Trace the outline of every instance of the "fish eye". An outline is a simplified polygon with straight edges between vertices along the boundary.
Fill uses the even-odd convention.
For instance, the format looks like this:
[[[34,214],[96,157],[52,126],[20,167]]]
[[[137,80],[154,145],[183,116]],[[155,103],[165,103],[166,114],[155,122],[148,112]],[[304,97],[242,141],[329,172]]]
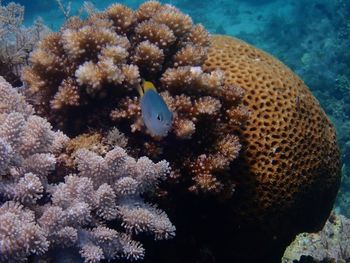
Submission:
[[[161,114],[157,114],[157,118],[160,122],[161,120],[162,122],[163,118]]]

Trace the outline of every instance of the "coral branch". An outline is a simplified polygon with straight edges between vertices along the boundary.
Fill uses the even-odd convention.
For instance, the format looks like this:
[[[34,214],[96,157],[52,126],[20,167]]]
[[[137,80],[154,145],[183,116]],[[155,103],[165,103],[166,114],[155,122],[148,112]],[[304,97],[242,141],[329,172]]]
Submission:
[[[137,233],[144,232],[153,235],[156,240],[172,238],[175,234],[175,228],[165,213],[154,206],[144,203],[140,195],[155,189],[159,181],[165,180],[170,172],[169,163],[165,161],[155,163],[146,157],[142,157],[137,160],[129,156],[123,148],[116,146],[110,151],[101,150],[103,156],[89,150],[80,148],[84,143],[90,143],[89,139],[83,136],[79,139],[68,141],[68,137],[59,131],[52,131],[51,126],[46,120],[33,114],[33,110],[16,91],[2,79],[0,79],[0,117],[1,121],[0,128],[0,200],[1,204],[0,209],[0,262],[24,262],[32,255],[39,260],[49,257],[59,248],[66,257],[73,261],[71,252],[75,250],[87,262],[97,262],[123,257],[131,260],[143,258],[145,251],[141,244],[133,239]],[[60,154],[64,145],[74,158],[72,167],[76,167],[78,173],[65,176],[64,181],[54,185],[49,175],[53,173],[57,176],[65,172],[56,167],[57,155],[64,159]],[[121,146],[126,146],[128,140],[115,128],[106,139],[106,144],[111,145],[119,141]],[[118,220],[118,231],[104,226],[111,220]],[[139,206],[149,220],[140,221],[136,212]],[[134,231],[136,224],[140,224],[138,231]],[[100,136],[94,136],[91,141],[95,141]]]
[[[74,18],[69,19],[60,32],[52,34],[41,41],[38,48],[31,56],[31,64],[24,70],[23,78],[30,92],[39,97],[36,109],[41,115],[47,117],[55,128],[60,128],[70,135],[86,133],[88,129],[106,134],[105,128],[117,125],[119,130],[124,133],[133,149],[131,154],[135,157],[145,155],[159,160],[167,159],[173,168],[191,176],[182,178],[187,188],[199,183],[201,169],[191,169],[197,167],[200,156],[207,156],[205,174],[210,176],[216,183],[206,189],[205,184],[201,183],[200,190],[206,192],[220,193],[221,189],[234,187],[230,182],[219,187],[214,186],[222,184],[220,177],[238,155],[240,144],[236,133],[244,123],[249,114],[242,102],[243,90],[235,85],[226,85],[223,71],[219,70],[207,71],[202,68],[210,46],[209,34],[202,25],[194,25],[190,17],[171,5],[163,5],[156,1],[149,1],[144,3],[135,11],[121,4],[113,4],[103,12],[95,12],[85,20]],[[168,135],[157,138],[148,131],[142,118],[139,93],[141,80],[148,80],[152,82],[174,116]],[[113,178],[107,174],[108,166],[99,153],[82,152],[77,152],[78,166],[84,176],[91,178],[95,187],[99,184],[94,176],[105,173],[107,178]],[[115,187],[115,181],[102,180],[110,184],[117,195],[122,185],[128,188],[123,192],[130,192],[135,183],[130,178],[121,180]],[[140,158],[136,165],[146,165],[146,159]],[[170,150],[178,146],[179,155],[174,155]],[[84,154],[90,158],[86,163],[82,163]],[[227,143],[222,142],[219,138],[229,139]],[[97,167],[92,167],[90,163],[95,163]],[[138,185],[147,189],[147,185]]]

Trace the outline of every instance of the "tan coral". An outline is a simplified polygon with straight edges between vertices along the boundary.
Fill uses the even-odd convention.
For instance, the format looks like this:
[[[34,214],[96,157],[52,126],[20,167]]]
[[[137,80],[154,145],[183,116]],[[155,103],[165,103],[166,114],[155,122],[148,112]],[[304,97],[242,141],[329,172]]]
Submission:
[[[156,73],[160,71],[164,62],[164,54],[162,50],[156,45],[151,43],[147,40],[142,42],[136,47],[135,54],[133,58],[133,62],[142,70],[151,73]]]
[[[209,34],[202,25],[193,25],[192,19],[171,5],[163,5],[154,1],[143,3],[138,10],[134,11],[120,4],[114,4],[105,11],[92,14],[85,20],[73,17],[63,26],[60,32],[53,34],[42,40],[31,58],[31,65],[24,70],[23,79],[31,92],[38,96],[37,111],[48,118],[54,127],[59,127],[73,137],[90,131],[105,135],[108,128],[115,126],[126,135],[133,155],[141,154],[154,157],[167,159],[175,170],[181,170],[184,189],[192,189],[203,170],[192,167],[197,167],[199,156],[209,156],[203,171],[219,183],[210,185],[208,180],[202,180],[200,191],[218,194],[224,189],[232,189],[232,181],[224,179],[224,175],[240,149],[240,144],[231,144],[232,152],[228,153],[228,146],[220,141],[233,135],[235,141],[237,128],[243,124],[249,113],[241,104],[242,92],[238,85],[224,85],[224,74],[221,70],[209,71],[203,70],[202,65],[206,58],[209,45]],[[148,80],[152,82],[173,113],[174,121],[168,134],[168,138],[152,136],[142,119],[139,91],[142,80]],[[68,149],[67,156],[60,157],[60,165],[65,163],[70,169],[72,165],[71,156],[72,152]],[[179,156],[175,156],[171,151],[173,143],[180,145]]]
[[[180,93],[184,92],[187,87],[190,93],[192,91],[218,95],[218,96],[222,95],[227,92],[231,93],[235,91],[229,91],[234,88],[230,85],[224,86],[224,73],[220,70],[216,70],[209,73],[204,72],[201,67],[183,66],[175,68],[168,68],[162,76],[161,81],[164,86],[172,92],[180,94]],[[226,92],[220,92],[224,90]],[[222,99],[226,99],[223,96]]]
[[[175,118],[174,121],[173,128],[177,137],[180,139],[190,139],[195,132],[196,128],[194,122],[188,119],[183,119]]]
[[[81,59],[93,55],[95,56],[101,49],[103,47],[108,44],[111,45],[116,44],[118,40],[118,35],[110,29],[86,25],[78,30],[74,30],[68,29],[63,32],[62,37],[63,47],[67,53],[75,59]]]
[[[37,48],[30,57],[30,65],[23,70],[23,79],[30,94],[34,99],[37,112],[48,119],[55,126],[65,130],[70,135],[74,136],[86,132],[88,128],[96,128],[115,125],[108,120],[112,110],[127,97],[137,96],[142,79],[153,81],[161,92],[165,89],[157,83],[166,69],[176,65],[190,65],[201,66],[206,56],[209,43],[209,34],[201,25],[193,25],[189,17],[170,5],[163,5],[155,0],[143,3],[137,11],[120,4],[113,4],[104,11],[91,13],[85,20],[75,17],[70,18],[62,27],[59,32],[50,34],[39,43]],[[142,123],[138,121],[130,125],[133,131],[145,131]]]
[[[300,231],[309,231],[319,228],[325,221],[332,207],[339,184],[339,152],[337,147],[334,127],[318,103],[304,83],[287,67],[271,56],[253,47],[242,41],[226,36],[214,36],[205,66],[206,70],[222,70],[225,74],[225,83],[229,85],[237,85],[244,89],[243,103],[250,111],[250,116],[244,127],[240,131],[240,136],[243,140],[242,151],[239,162],[235,162],[231,173],[237,184],[231,209],[232,220],[236,222],[247,221],[252,223],[259,222],[267,228],[268,233],[274,233],[275,237],[281,239],[281,244]],[[237,119],[237,114],[235,109],[228,111],[228,116]],[[267,238],[266,244],[274,243],[272,239]]]
[[[166,6],[161,9],[161,11],[156,13],[152,18],[155,22],[161,23],[164,24],[170,28],[176,36],[180,36],[189,32],[189,31],[192,27],[192,20],[189,16],[184,14],[174,7],[172,6]]]
[[[117,121],[125,118],[130,119],[134,117],[135,116],[140,116],[141,114],[141,109],[138,102],[138,98],[137,97],[131,98],[127,97],[122,100],[119,103],[118,107],[114,110],[112,111],[110,115],[112,120]]]
[[[203,47],[199,46],[190,45],[186,45],[186,46],[177,52],[174,57],[174,67],[183,66],[197,66],[202,65],[206,58],[206,51]]]
[[[141,80],[140,74],[138,66],[134,65],[122,65],[121,71],[122,69],[122,74],[124,75],[124,79],[123,86],[128,88],[134,91],[136,86],[137,88]]]
[[[108,150],[109,146],[101,142],[103,139],[101,134],[95,133],[89,133],[91,134],[85,133],[87,134],[82,134],[76,137],[69,140],[64,150],[64,153],[60,154],[59,159],[59,164],[66,169],[69,169],[70,171],[74,171],[74,162],[75,154],[79,149],[84,148],[99,154],[105,154]]]
[[[123,5],[119,4],[111,4],[113,5],[109,6],[105,13],[106,13],[107,18],[112,20],[114,25],[116,29],[116,32],[120,34],[124,34],[128,33],[131,29],[131,28],[136,21],[136,17],[133,10]]]
[[[127,58],[129,54],[128,53],[126,49],[126,48],[120,46],[116,46],[110,45],[112,46],[108,46],[104,47],[101,51],[101,53],[99,56],[99,60],[101,61],[105,60],[112,59],[113,63],[118,64],[122,63],[122,64],[126,63]]]
[[[170,28],[163,24],[159,24],[154,22],[151,20],[150,21],[146,21],[141,23],[137,26],[135,30],[136,36],[139,40],[140,42],[146,40],[147,40],[161,48],[168,48],[175,42],[176,38],[173,32]]]
[[[147,20],[152,18],[161,7],[162,6],[160,2],[156,1],[148,1],[142,4],[141,4],[136,14],[138,21],[142,21]]]
[[[195,43],[196,45],[207,46],[209,43],[209,34],[207,30],[205,29],[203,25],[199,24],[192,27],[185,39],[187,43],[188,42],[191,43]]]
[[[178,169],[184,174],[181,179],[191,192],[208,192],[219,194],[233,187],[232,180],[222,180],[232,161],[236,159],[241,148],[238,137],[234,134],[246,119],[249,113],[244,106],[240,105],[242,90],[235,86],[222,86],[224,74],[213,72],[209,74],[196,69],[193,76],[190,66],[182,68],[170,69],[164,73],[165,87],[174,87],[160,94],[174,114],[174,119],[171,133],[177,141],[176,146],[180,155],[175,157],[171,145],[163,144],[155,139],[154,144],[144,143],[141,147],[141,152],[150,156],[164,157],[172,162],[174,169]],[[137,98],[132,99],[128,97],[120,101],[117,108],[111,114],[111,118],[119,124],[133,119],[132,132],[136,133],[144,130],[142,124],[141,113]],[[174,71],[174,81],[169,77],[165,73]],[[187,74],[187,80],[179,77],[178,72]],[[196,80],[213,79],[213,82],[204,82]],[[192,175],[192,182],[187,175]],[[133,143],[140,144],[136,139]],[[203,178],[202,174],[208,175]],[[230,117],[236,118],[231,120]]]
[[[260,50],[242,41],[226,36],[214,36],[211,41],[208,57],[203,68],[191,67],[181,67],[168,69],[162,76],[161,83],[168,89],[162,95],[170,106],[177,114],[174,121],[175,132],[183,131],[175,136],[181,135],[186,143],[192,142],[186,136],[187,129],[177,127],[189,127],[195,123],[195,131],[190,137],[212,147],[210,151],[198,153],[201,148],[191,145],[190,149],[198,154],[186,159],[173,169],[171,180],[176,182],[180,180],[182,171],[175,168],[188,167],[194,183],[189,189],[194,192],[219,191],[220,195],[214,200],[206,195],[192,195],[182,193],[179,185],[171,184],[164,190],[169,191],[169,197],[164,204],[183,227],[182,232],[164,251],[157,251],[154,262],[164,262],[175,263],[184,261],[193,262],[280,262],[285,249],[298,233],[320,229],[332,207],[339,184],[339,154],[336,142],[334,128],[317,101],[302,81],[288,68],[276,59]],[[214,110],[218,115],[195,115],[190,119],[186,118],[193,107],[195,93],[220,99],[221,111]],[[174,152],[183,154],[181,140],[177,140]],[[207,133],[212,123],[218,123],[213,133]],[[202,127],[198,120],[202,117],[208,118]],[[224,134],[229,130],[233,132]]]
[[[77,85],[73,79],[67,79],[62,82],[62,84],[58,89],[58,91],[55,95],[52,101],[50,102],[53,109],[60,109],[65,106],[75,106],[79,105],[79,100],[80,98]]]

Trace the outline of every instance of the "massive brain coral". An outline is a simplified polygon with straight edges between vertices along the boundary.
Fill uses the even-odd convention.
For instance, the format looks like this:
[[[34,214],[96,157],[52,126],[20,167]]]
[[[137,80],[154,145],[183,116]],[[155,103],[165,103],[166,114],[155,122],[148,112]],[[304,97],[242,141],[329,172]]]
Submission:
[[[250,115],[242,129],[238,131],[242,147],[239,157],[231,163],[229,173],[236,186],[233,195],[228,199],[216,201],[209,198],[200,199],[189,196],[179,196],[173,193],[171,202],[165,202],[166,206],[175,203],[169,215],[178,227],[177,238],[170,244],[161,249],[164,253],[155,253],[159,262],[280,262],[284,250],[297,234],[303,232],[320,230],[325,222],[332,208],[339,185],[340,177],[339,151],[337,146],[334,127],[306,86],[291,70],[270,55],[242,41],[226,36],[213,36],[204,70],[224,70],[226,84],[238,86],[244,89],[243,104],[250,110]]]
[[[23,79],[36,104],[37,113],[46,118],[56,127],[73,136],[92,130],[104,133],[114,125],[128,137],[129,146],[135,156],[146,155],[158,160],[165,159],[169,161],[173,169],[172,178],[176,181],[183,180],[186,188],[193,192],[210,192],[231,195],[235,185],[228,173],[229,165],[238,155],[240,144],[235,132],[244,122],[249,113],[241,103],[242,89],[234,85],[225,85],[223,72],[219,70],[205,71],[201,67],[205,60],[210,42],[209,34],[202,25],[194,25],[191,18],[170,5],[162,5],[156,1],[149,1],[142,4],[136,12],[120,4],[113,4],[103,12],[93,14],[85,20],[74,17],[69,20],[58,33],[54,33],[43,39],[30,58],[31,65],[23,71]],[[141,117],[140,99],[137,91],[143,80],[152,81],[174,116],[170,134],[161,140],[152,137],[148,132]]]
[[[294,225],[310,230],[313,226],[318,227],[325,222],[332,206],[339,182],[339,154],[336,142],[335,129],[317,101],[302,81],[289,69],[271,56],[241,41],[225,36],[214,36],[212,40],[212,46],[206,64],[207,69],[219,69],[224,70],[227,84],[240,85],[246,92],[242,102],[252,111],[250,117],[241,131],[241,136],[244,141],[244,149],[240,157],[240,161],[232,172],[242,186],[238,188],[237,195],[246,201],[239,203],[239,211],[254,220],[265,215],[271,218],[271,212],[282,215],[288,211],[288,216],[294,219]],[[322,206],[318,205],[322,199]]]
[[[273,57],[242,41],[226,36],[216,36],[212,38],[212,43],[204,69],[220,69],[224,71],[227,85],[238,85],[246,91],[242,102],[252,113],[240,133],[243,142],[242,151],[231,172],[237,183],[236,191],[233,197],[228,216],[232,219],[231,224],[248,224],[249,228],[261,231],[259,238],[253,238],[257,233],[245,233],[240,243],[246,242],[253,247],[255,243],[258,249],[253,257],[258,258],[261,263],[273,248],[276,257],[280,257],[280,253],[297,232],[319,230],[323,226],[332,208],[339,185],[340,179],[340,169],[339,152],[336,142],[336,136],[334,127],[318,103],[304,83],[288,68]]]

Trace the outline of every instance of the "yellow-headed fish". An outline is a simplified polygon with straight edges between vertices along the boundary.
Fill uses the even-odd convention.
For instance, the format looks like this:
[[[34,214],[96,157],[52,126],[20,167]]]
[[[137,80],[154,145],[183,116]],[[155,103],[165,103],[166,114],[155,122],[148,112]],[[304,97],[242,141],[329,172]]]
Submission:
[[[152,83],[148,81],[143,81],[142,87],[140,87],[139,91],[141,98],[141,107],[142,117],[145,124],[148,130],[153,136],[157,136],[162,137],[166,136],[172,126],[173,116],[172,112],[168,108],[162,97],[159,95],[156,89]]]

